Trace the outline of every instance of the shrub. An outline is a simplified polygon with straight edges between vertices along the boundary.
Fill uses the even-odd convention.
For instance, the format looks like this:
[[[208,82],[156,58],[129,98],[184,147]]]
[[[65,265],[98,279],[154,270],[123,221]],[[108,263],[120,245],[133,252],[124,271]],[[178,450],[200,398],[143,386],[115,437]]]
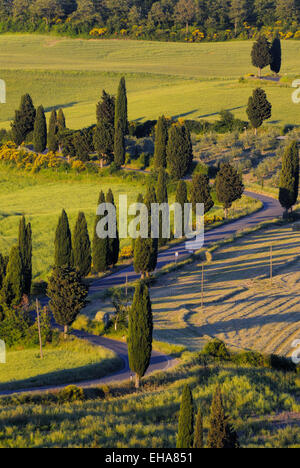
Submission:
[[[247,352],[240,353],[233,356],[232,358],[235,363],[242,366],[245,365],[249,365],[249,366],[258,368],[259,367],[265,367],[266,365],[266,357],[263,355],[257,352],[251,351],[245,351]]]
[[[71,385],[66,387],[58,392],[58,400],[63,403],[66,402],[83,401],[84,399],[84,391],[83,389],[73,385]]]
[[[231,356],[229,352],[226,347],[225,343],[220,340],[216,339],[207,343],[204,348],[202,352],[205,355],[209,356],[223,360],[229,360]]]

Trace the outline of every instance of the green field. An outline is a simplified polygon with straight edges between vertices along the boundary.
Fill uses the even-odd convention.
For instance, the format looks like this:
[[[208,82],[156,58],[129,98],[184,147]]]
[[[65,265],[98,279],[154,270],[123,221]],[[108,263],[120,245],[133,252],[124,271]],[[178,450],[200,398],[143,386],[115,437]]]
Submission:
[[[122,360],[109,350],[91,345],[81,340],[72,338],[68,338],[66,342],[62,341],[54,344],[48,344],[43,351],[44,355],[43,361],[40,359],[39,350],[35,349],[9,350],[7,353],[7,363],[0,366],[0,391],[23,389],[34,387],[39,387],[49,385],[64,384],[92,379],[97,379],[118,370],[122,365]]]
[[[115,94],[121,74],[126,74],[128,90],[130,119],[153,119],[163,113],[171,117],[202,118],[215,119],[218,112],[223,109],[233,109],[237,117],[246,118],[245,108],[248,98],[257,82],[249,81],[243,85],[237,81],[243,75],[256,72],[250,61],[251,42],[204,43],[200,44],[165,43],[122,40],[95,40],[69,39],[32,35],[1,35],[0,40],[0,60],[2,64],[1,77],[7,83],[7,104],[0,106],[0,126],[8,128],[22,94],[29,92],[37,105],[42,103],[48,111],[55,107],[64,107],[69,128],[78,128],[95,123],[95,105],[99,98],[103,88]],[[297,108],[292,102],[290,84],[278,85],[263,82],[273,106],[273,115],[270,122],[278,125],[298,123]],[[282,75],[299,76],[300,62],[300,41],[283,41],[284,57]]]

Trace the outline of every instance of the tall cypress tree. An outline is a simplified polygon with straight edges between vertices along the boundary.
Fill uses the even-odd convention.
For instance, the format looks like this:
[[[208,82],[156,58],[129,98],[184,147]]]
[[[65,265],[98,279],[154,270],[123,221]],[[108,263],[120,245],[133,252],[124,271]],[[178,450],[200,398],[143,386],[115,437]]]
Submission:
[[[63,210],[59,220],[56,231],[55,238],[55,258],[54,263],[56,267],[70,267],[72,264],[72,246],[71,235],[68,218],[65,210]]]
[[[86,277],[90,273],[91,269],[91,245],[88,230],[87,224],[85,216],[83,212],[79,212],[78,217],[76,222],[72,239],[73,245],[73,265],[78,271],[81,277]]]
[[[16,306],[20,305],[24,292],[24,280],[22,266],[22,261],[19,246],[14,246],[11,250],[5,276],[1,293],[1,302],[9,307],[12,306]]]
[[[158,120],[156,127],[155,134],[155,140],[154,163],[154,167],[157,169],[162,168],[160,167],[166,168],[167,164],[167,157],[166,152],[168,137],[168,126],[166,118],[162,115]]]
[[[118,90],[116,103],[115,106],[115,129],[117,129],[118,123],[120,120],[121,122],[121,127],[124,135],[128,134],[128,108],[127,99],[126,82],[124,77],[122,77],[120,81]]]
[[[138,388],[140,384],[140,379],[145,375],[150,363],[152,351],[152,339],[153,327],[152,308],[148,288],[142,280],[136,287],[132,305],[129,315],[128,332],[128,353],[130,369],[136,373],[136,387]]]
[[[92,248],[93,266],[94,270],[98,273],[107,271],[109,267],[109,237],[104,238],[100,238],[97,233],[97,226],[99,222],[102,218],[102,216],[97,215],[95,220],[94,231],[93,244]],[[105,203],[105,194],[101,191],[99,196],[98,205]]]
[[[26,295],[30,295],[32,278],[32,232],[30,223],[27,224],[24,216],[20,219],[19,230],[18,244],[20,252],[22,263],[22,267],[24,286],[24,292]]]
[[[46,119],[43,106],[39,106],[37,110],[35,122],[34,127],[33,142],[35,151],[39,153],[43,153],[45,151],[47,144],[47,128]]]
[[[268,101],[267,96],[264,90],[258,87],[253,93],[253,95],[249,98],[247,110],[247,114],[252,126],[255,130],[255,134],[257,134],[257,129],[262,125],[264,121],[269,119],[272,115],[272,104]]]
[[[203,449],[204,448],[203,435],[203,418],[201,410],[199,408],[196,418],[195,428],[194,437],[194,441],[193,448],[199,449]]]
[[[158,179],[156,193],[156,195],[157,203],[161,204],[164,203],[168,203],[167,181],[167,176],[166,172],[164,168],[159,169]],[[160,213],[159,220],[159,246],[163,246],[167,243],[168,239],[162,237],[162,213]]]
[[[147,276],[156,269],[158,256],[158,239],[152,238],[151,219],[152,210],[151,205],[157,203],[157,200],[155,190],[153,186],[149,186],[144,199],[145,206],[146,204],[148,211],[148,223],[149,221],[148,230],[148,234],[149,238],[145,240],[147,240],[150,242],[146,243],[145,249],[149,248],[149,252],[150,254],[146,272]]]
[[[93,139],[94,147],[99,156],[100,162],[103,167],[103,161],[110,161],[113,159],[114,147],[114,140],[115,134],[114,127],[104,121],[100,121],[95,128],[94,133]]]
[[[176,190],[175,198],[175,202],[180,204],[182,209],[182,236],[184,236],[185,232],[185,228],[184,209],[184,205],[189,202],[188,201],[187,189],[187,185],[185,181],[182,180],[178,182]]]
[[[57,135],[58,131],[57,114],[56,110],[52,110],[49,121],[48,134],[48,149],[53,152],[57,151],[59,146],[58,143],[58,139]]]
[[[66,121],[64,113],[62,109],[60,108],[57,114],[57,128],[59,132],[63,132],[66,128]]]
[[[211,192],[208,175],[200,174],[194,174],[192,179],[191,188],[191,202],[193,205],[194,212],[196,209],[196,203],[204,203],[204,213],[208,212],[214,207],[214,202],[211,196]]]
[[[280,179],[280,183],[279,200],[282,206],[282,207],[286,209],[286,216],[288,212],[294,205],[297,201],[299,192],[299,154],[298,145],[296,141],[290,144],[286,149],[283,156],[282,162],[282,166]]]
[[[253,66],[259,69],[259,77],[261,78],[262,69],[270,65],[271,61],[270,43],[264,35],[260,35],[256,42],[253,45],[252,51],[251,53]]]
[[[182,395],[179,417],[179,421],[177,441],[177,448],[188,449],[193,448],[194,423],[194,407],[192,393],[189,385],[185,385]]]
[[[221,166],[220,170],[217,175],[216,180],[216,190],[218,201],[224,206],[225,214],[226,219],[228,214],[228,209],[231,207],[233,202],[241,198],[243,194],[245,188],[243,184],[242,177],[232,165],[228,162],[224,162]]]
[[[120,168],[125,162],[125,141],[123,129],[121,120],[119,120],[116,127],[115,131],[114,142],[114,161],[117,167]]]
[[[117,227],[116,234],[116,238],[109,239],[109,255],[108,253],[109,261],[108,259],[109,265],[113,265],[113,266],[117,264],[119,257],[120,245],[118,229]],[[111,189],[109,189],[106,198],[106,203],[110,203],[111,204],[116,208],[116,207],[113,194]]]
[[[114,128],[115,118],[115,97],[110,95],[103,90],[102,95],[101,101],[97,104],[96,112],[97,122],[99,125],[102,121],[108,124],[113,128]]]
[[[28,134],[34,130],[34,126],[36,114],[36,111],[31,98],[30,94],[26,94],[22,96],[20,105],[19,109],[15,113],[15,118],[11,125],[12,137],[13,141],[19,146],[26,138]]]
[[[140,193],[139,193],[137,198],[136,203],[140,203],[142,204],[144,202],[144,198],[142,194]],[[134,252],[135,249],[135,243],[136,239],[133,238],[132,241],[132,246]],[[139,226],[136,228],[138,229],[141,227]],[[137,273],[139,273],[142,271],[137,271]]]
[[[271,60],[270,67],[272,71],[278,75],[281,69],[282,59],[282,55],[281,42],[278,33],[277,33],[272,42],[271,51],[270,49],[271,55]]]
[[[187,173],[190,168],[193,158],[193,153],[191,140],[190,133],[186,126],[178,123],[171,126],[169,130],[168,136],[167,153],[167,166],[171,176],[174,179],[180,179],[184,177]]]
[[[7,264],[6,260],[0,252],[0,292],[6,275]]]
[[[214,394],[211,408],[210,423],[210,427],[208,435],[207,444],[207,448],[214,449],[222,449],[239,448],[239,444],[237,434],[232,428],[228,421],[228,419],[225,414],[222,395],[220,386],[218,386]]]

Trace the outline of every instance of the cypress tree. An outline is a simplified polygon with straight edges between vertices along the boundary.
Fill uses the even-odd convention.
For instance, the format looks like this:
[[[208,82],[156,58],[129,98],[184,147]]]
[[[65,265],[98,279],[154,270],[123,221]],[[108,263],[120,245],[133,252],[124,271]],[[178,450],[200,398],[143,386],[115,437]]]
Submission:
[[[182,209],[182,237],[184,237],[185,231],[184,209],[184,206],[187,202],[188,204],[187,186],[186,182],[182,180],[178,182],[175,197],[175,202],[180,204]]]
[[[103,122],[110,125],[113,129],[114,128],[115,116],[115,97],[110,95],[103,90],[102,95],[101,101],[99,102],[98,102],[96,110],[97,124],[99,124]]]
[[[203,449],[204,448],[203,437],[203,418],[201,410],[199,409],[196,417],[195,430],[194,437],[194,441],[193,448],[199,449]]]
[[[264,90],[258,87],[253,93],[253,95],[249,98],[247,110],[247,114],[252,125],[255,130],[255,134],[257,134],[257,129],[262,125],[264,121],[269,119],[272,115],[272,104],[268,101],[267,96]]]
[[[281,42],[278,33],[277,33],[272,42],[271,51],[271,60],[270,67],[272,71],[278,75],[281,69],[282,59],[282,55]]]
[[[158,252],[158,239],[152,238],[151,220],[151,216],[152,210],[151,205],[157,203],[156,195],[154,187],[150,186],[147,191],[144,200],[145,205],[147,206],[149,216],[148,217],[149,226],[148,227],[148,236],[150,236],[146,240],[150,241],[146,244],[145,248],[149,248],[149,252],[150,254],[146,272],[147,276],[156,269],[157,264]]]
[[[136,203],[142,204],[144,202],[143,195],[140,193],[139,193],[137,198]],[[133,238],[132,241],[132,246],[134,252],[135,249],[135,243],[136,239]],[[138,229],[141,227],[139,226],[136,228]],[[139,273],[140,273],[140,271],[136,272]]]
[[[35,121],[36,113],[31,97],[28,93],[22,96],[20,105],[19,109],[15,111],[15,118],[11,125],[12,137],[13,141],[19,146],[26,138],[28,134],[34,130],[34,125]]]
[[[118,126],[118,122],[121,121],[121,127],[124,135],[128,134],[128,110],[126,84],[125,78],[123,76],[120,81],[118,91],[116,103],[115,108],[115,128],[116,130]]]
[[[103,160],[110,161],[113,159],[114,145],[114,138],[115,134],[114,127],[108,123],[104,121],[100,121],[95,128],[94,133],[93,141],[95,150],[98,154],[101,162],[101,166],[103,166]]]
[[[22,261],[20,251],[18,246],[14,246],[11,250],[5,276],[1,293],[1,303],[2,303],[9,307],[12,306],[19,306],[21,302],[24,292],[24,280],[22,268]]]
[[[64,327],[64,337],[67,338],[68,328],[75,320],[77,316],[86,304],[87,288],[82,282],[78,271],[68,267],[56,267],[50,277],[47,291],[47,295],[50,299],[50,307],[56,321],[59,325]]]
[[[119,120],[116,127],[115,131],[114,142],[114,161],[117,167],[120,168],[125,162],[125,141],[124,134],[122,126],[122,122]]]
[[[284,153],[282,161],[282,166],[280,179],[280,183],[279,200],[282,206],[282,207],[286,209],[286,216],[289,210],[296,204],[298,198],[299,190],[299,155],[298,146],[296,140],[287,147]]]
[[[86,277],[90,273],[91,269],[91,245],[88,230],[87,224],[85,216],[83,212],[79,212],[77,220],[75,226],[72,240],[73,244],[73,265],[78,271],[81,277]]]
[[[132,306],[129,313],[128,334],[128,353],[130,369],[136,373],[136,388],[138,388],[140,383],[140,379],[144,376],[149,366],[152,352],[152,337],[153,329],[152,308],[148,288],[142,280],[136,287],[133,300]]]
[[[150,262],[152,246],[152,239],[144,239],[139,236],[134,243],[134,269],[136,273],[141,274],[142,279],[144,279],[145,275],[148,271]]]
[[[54,263],[56,267],[70,267],[72,263],[72,248],[71,235],[68,218],[65,210],[63,210],[59,220],[56,231],[55,238],[55,259]]]
[[[259,69],[259,76],[261,79],[261,75],[262,69],[270,65],[271,61],[270,43],[264,35],[261,35],[253,45],[251,56],[252,56],[252,62],[253,66]]]
[[[43,106],[39,106],[37,110],[35,122],[34,127],[33,142],[35,151],[39,153],[43,153],[45,151],[47,144],[47,128],[46,119]]]
[[[60,108],[57,114],[57,128],[59,132],[63,132],[66,128],[66,121],[64,113],[62,109]]]
[[[93,266],[94,270],[98,273],[107,271],[109,267],[109,237],[104,238],[100,238],[97,234],[97,225],[102,220],[102,216],[97,215],[95,220],[94,231],[93,244],[92,248],[93,254]],[[105,194],[101,191],[99,196],[98,205],[105,203]]]
[[[108,259],[109,265],[113,266],[117,264],[119,257],[120,245],[118,229],[117,227],[116,234],[116,238],[113,238],[109,239],[109,251],[108,255],[109,261]],[[106,198],[106,203],[110,203],[111,204],[116,208],[114,200],[114,197],[111,189],[109,189]]]
[[[218,386],[214,394],[211,408],[210,425],[207,442],[207,448],[214,449],[220,449],[239,448],[238,438],[236,433],[229,424],[228,419],[225,414],[222,395],[220,386]]]
[[[189,385],[185,385],[183,390],[180,408],[179,419],[178,433],[177,440],[177,448],[181,449],[189,449],[193,447],[194,421],[194,409],[192,393]]]
[[[193,158],[193,153],[191,140],[190,133],[185,125],[181,125],[177,123],[177,124],[171,126],[169,130],[168,136],[167,153],[167,164],[170,174],[173,179],[180,179],[184,177],[187,173],[190,168]]]
[[[244,187],[241,176],[234,167],[232,167],[230,163],[226,162],[221,165],[221,167],[216,178],[216,190],[218,201],[224,206],[226,219],[228,214],[228,209],[231,207],[233,202],[241,198],[244,191]]]
[[[158,179],[156,193],[157,203],[161,204],[164,203],[168,203],[167,181],[167,176],[166,172],[164,168],[159,169]],[[160,213],[159,218],[159,246],[167,245],[166,244],[168,240],[168,239],[162,237],[162,213]]]
[[[167,157],[166,152],[168,137],[168,124],[166,118],[162,115],[158,120],[155,131],[155,141],[154,162],[154,166],[156,170],[162,167],[166,169],[167,163]]]
[[[0,291],[1,291],[6,274],[7,264],[6,260],[0,252]]]
[[[26,295],[30,295],[32,278],[32,232],[30,223],[27,224],[24,216],[20,219],[19,229],[18,244],[20,252],[22,263],[22,268],[24,284],[24,292]]]
[[[57,134],[58,132],[57,113],[54,109],[51,113],[49,121],[48,134],[48,147],[49,151],[56,152],[58,149],[58,138]]]
[[[194,174],[192,179],[191,188],[191,202],[193,205],[194,212],[196,209],[196,203],[204,203],[204,213],[208,212],[212,209],[214,205],[214,201],[212,200],[210,187],[209,180],[208,176],[201,174]]]

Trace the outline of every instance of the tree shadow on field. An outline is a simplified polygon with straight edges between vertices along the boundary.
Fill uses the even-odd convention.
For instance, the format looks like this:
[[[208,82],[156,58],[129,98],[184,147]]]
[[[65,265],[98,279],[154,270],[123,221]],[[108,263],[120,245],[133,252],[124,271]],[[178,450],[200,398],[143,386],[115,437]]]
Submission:
[[[188,112],[172,116],[172,119],[175,120],[181,118],[186,117],[192,114],[193,114],[199,110],[197,109],[193,109],[195,110],[192,110]]]
[[[220,115],[220,111],[212,113],[203,115],[200,115],[196,117],[198,118],[205,118]],[[223,110],[231,112],[236,110],[240,110],[241,109],[246,108],[246,106],[238,106],[233,108],[223,109]]]
[[[73,102],[62,104],[58,104],[54,106],[52,106],[45,108],[45,112],[52,112],[54,110],[64,109],[68,108],[73,107],[78,104],[80,103],[75,101]]]

